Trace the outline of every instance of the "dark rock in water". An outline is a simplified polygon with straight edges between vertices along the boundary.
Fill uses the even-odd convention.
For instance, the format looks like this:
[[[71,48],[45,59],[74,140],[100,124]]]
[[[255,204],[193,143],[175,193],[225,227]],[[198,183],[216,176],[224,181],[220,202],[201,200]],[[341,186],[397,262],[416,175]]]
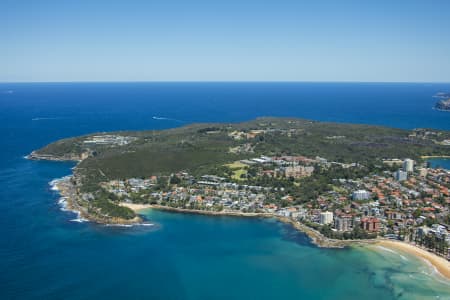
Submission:
[[[440,101],[436,103],[435,108],[440,110],[449,111],[450,111],[450,98],[445,100],[440,100]]]

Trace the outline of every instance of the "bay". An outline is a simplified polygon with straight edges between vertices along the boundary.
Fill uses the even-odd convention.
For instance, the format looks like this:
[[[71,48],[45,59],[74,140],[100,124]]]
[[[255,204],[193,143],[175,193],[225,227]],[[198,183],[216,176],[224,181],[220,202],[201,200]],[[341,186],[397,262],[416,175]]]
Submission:
[[[435,92],[448,91],[448,84],[329,83],[67,83],[17,84],[2,83],[0,87],[0,209],[2,213],[0,220],[0,299],[7,299],[322,299],[436,299],[450,299],[450,286],[419,260],[396,253],[363,248],[335,249],[320,249],[312,245],[305,235],[273,220],[197,216],[145,210],[146,217],[156,225],[152,227],[120,228],[74,222],[76,215],[61,210],[58,194],[51,190],[48,184],[51,180],[70,174],[71,163],[38,162],[25,160],[24,155],[57,139],[94,132],[170,128],[194,122],[239,122],[262,116],[289,116],[325,121],[374,124],[403,128],[421,127],[443,129],[450,129],[450,113],[433,110]]]

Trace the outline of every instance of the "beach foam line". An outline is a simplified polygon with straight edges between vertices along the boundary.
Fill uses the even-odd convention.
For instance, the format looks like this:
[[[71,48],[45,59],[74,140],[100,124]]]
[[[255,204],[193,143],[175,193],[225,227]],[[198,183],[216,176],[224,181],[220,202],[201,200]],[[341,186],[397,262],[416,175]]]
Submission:
[[[384,246],[386,246],[382,248],[394,248],[394,249],[417,257],[419,261],[424,261],[423,268],[419,268],[422,273],[435,278],[442,278],[446,284],[450,284],[450,262],[446,259],[419,247],[404,242],[385,240],[378,242]],[[381,249],[380,245],[376,245]],[[425,270],[428,269],[428,272]]]
[[[425,264],[429,269],[430,273],[423,271],[424,274],[428,275],[432,275],[433,273],[436,274],[440,274],[437,268],[432,264],[431,263],[431,262],[424,258],[420,257],[420,258]]]
[[[391,253],[400,255],[399,253],[391,249],[378,245],[376,247],[383,250]]]
[[[421,259],[425,264],[429,271],[430,272],[427,272],[424,270],[421,271],[421,273],[434,278],[435,280],[439,281],[439,282],[447,285],[450,286],[450,281],[444,279],[445,277],[438,269],[438,268],[429,261],[426,259],[421,257]]]
[[[403,255],[391,249],[378,245],[376,247],[382,250],[399,256],[402,260],[407,261],[408,261],[410,260]]]

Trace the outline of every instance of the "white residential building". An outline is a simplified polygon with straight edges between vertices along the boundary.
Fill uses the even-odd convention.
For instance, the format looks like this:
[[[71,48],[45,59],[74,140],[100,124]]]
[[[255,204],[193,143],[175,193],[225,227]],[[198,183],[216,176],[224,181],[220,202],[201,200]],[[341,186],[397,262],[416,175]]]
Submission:
[[[320,215],[320,224],[326,225],[334,223],[333,222],[333,213],[331,212],[321,212]]]
[[[402,170],[399,170],[394,173],[395,180],[399,181],[403,181],[407,180],[407,172]]]
[[[366,200],[370,199],[371,193],[365,190],[357,190],[352,193],[352,199],[355,200]]]
[[[405,159],[403,162],[403,171],[411,173],[414,171],[414,160],[410,159]]]

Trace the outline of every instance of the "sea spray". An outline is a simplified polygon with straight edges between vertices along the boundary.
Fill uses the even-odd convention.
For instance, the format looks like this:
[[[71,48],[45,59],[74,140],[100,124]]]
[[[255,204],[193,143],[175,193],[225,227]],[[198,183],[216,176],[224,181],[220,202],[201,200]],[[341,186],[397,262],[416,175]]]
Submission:
[[[77,222],[79,223],[86,222],[90,221],[86,219],[81,217],[81,212],[77,210],[68,208],[68,198],[66,197],[60,197],[57,202],[60,207],[60,210],[66,212],[70,212],[76,214],[76,218],[69,220],[72,222]],[[60,191],[59,184],[66,181],[71,179],[72,175],[68,175],[61,178],[54,179],[49,182],[50,187],[51,190],[56,192],[59,193]]]

